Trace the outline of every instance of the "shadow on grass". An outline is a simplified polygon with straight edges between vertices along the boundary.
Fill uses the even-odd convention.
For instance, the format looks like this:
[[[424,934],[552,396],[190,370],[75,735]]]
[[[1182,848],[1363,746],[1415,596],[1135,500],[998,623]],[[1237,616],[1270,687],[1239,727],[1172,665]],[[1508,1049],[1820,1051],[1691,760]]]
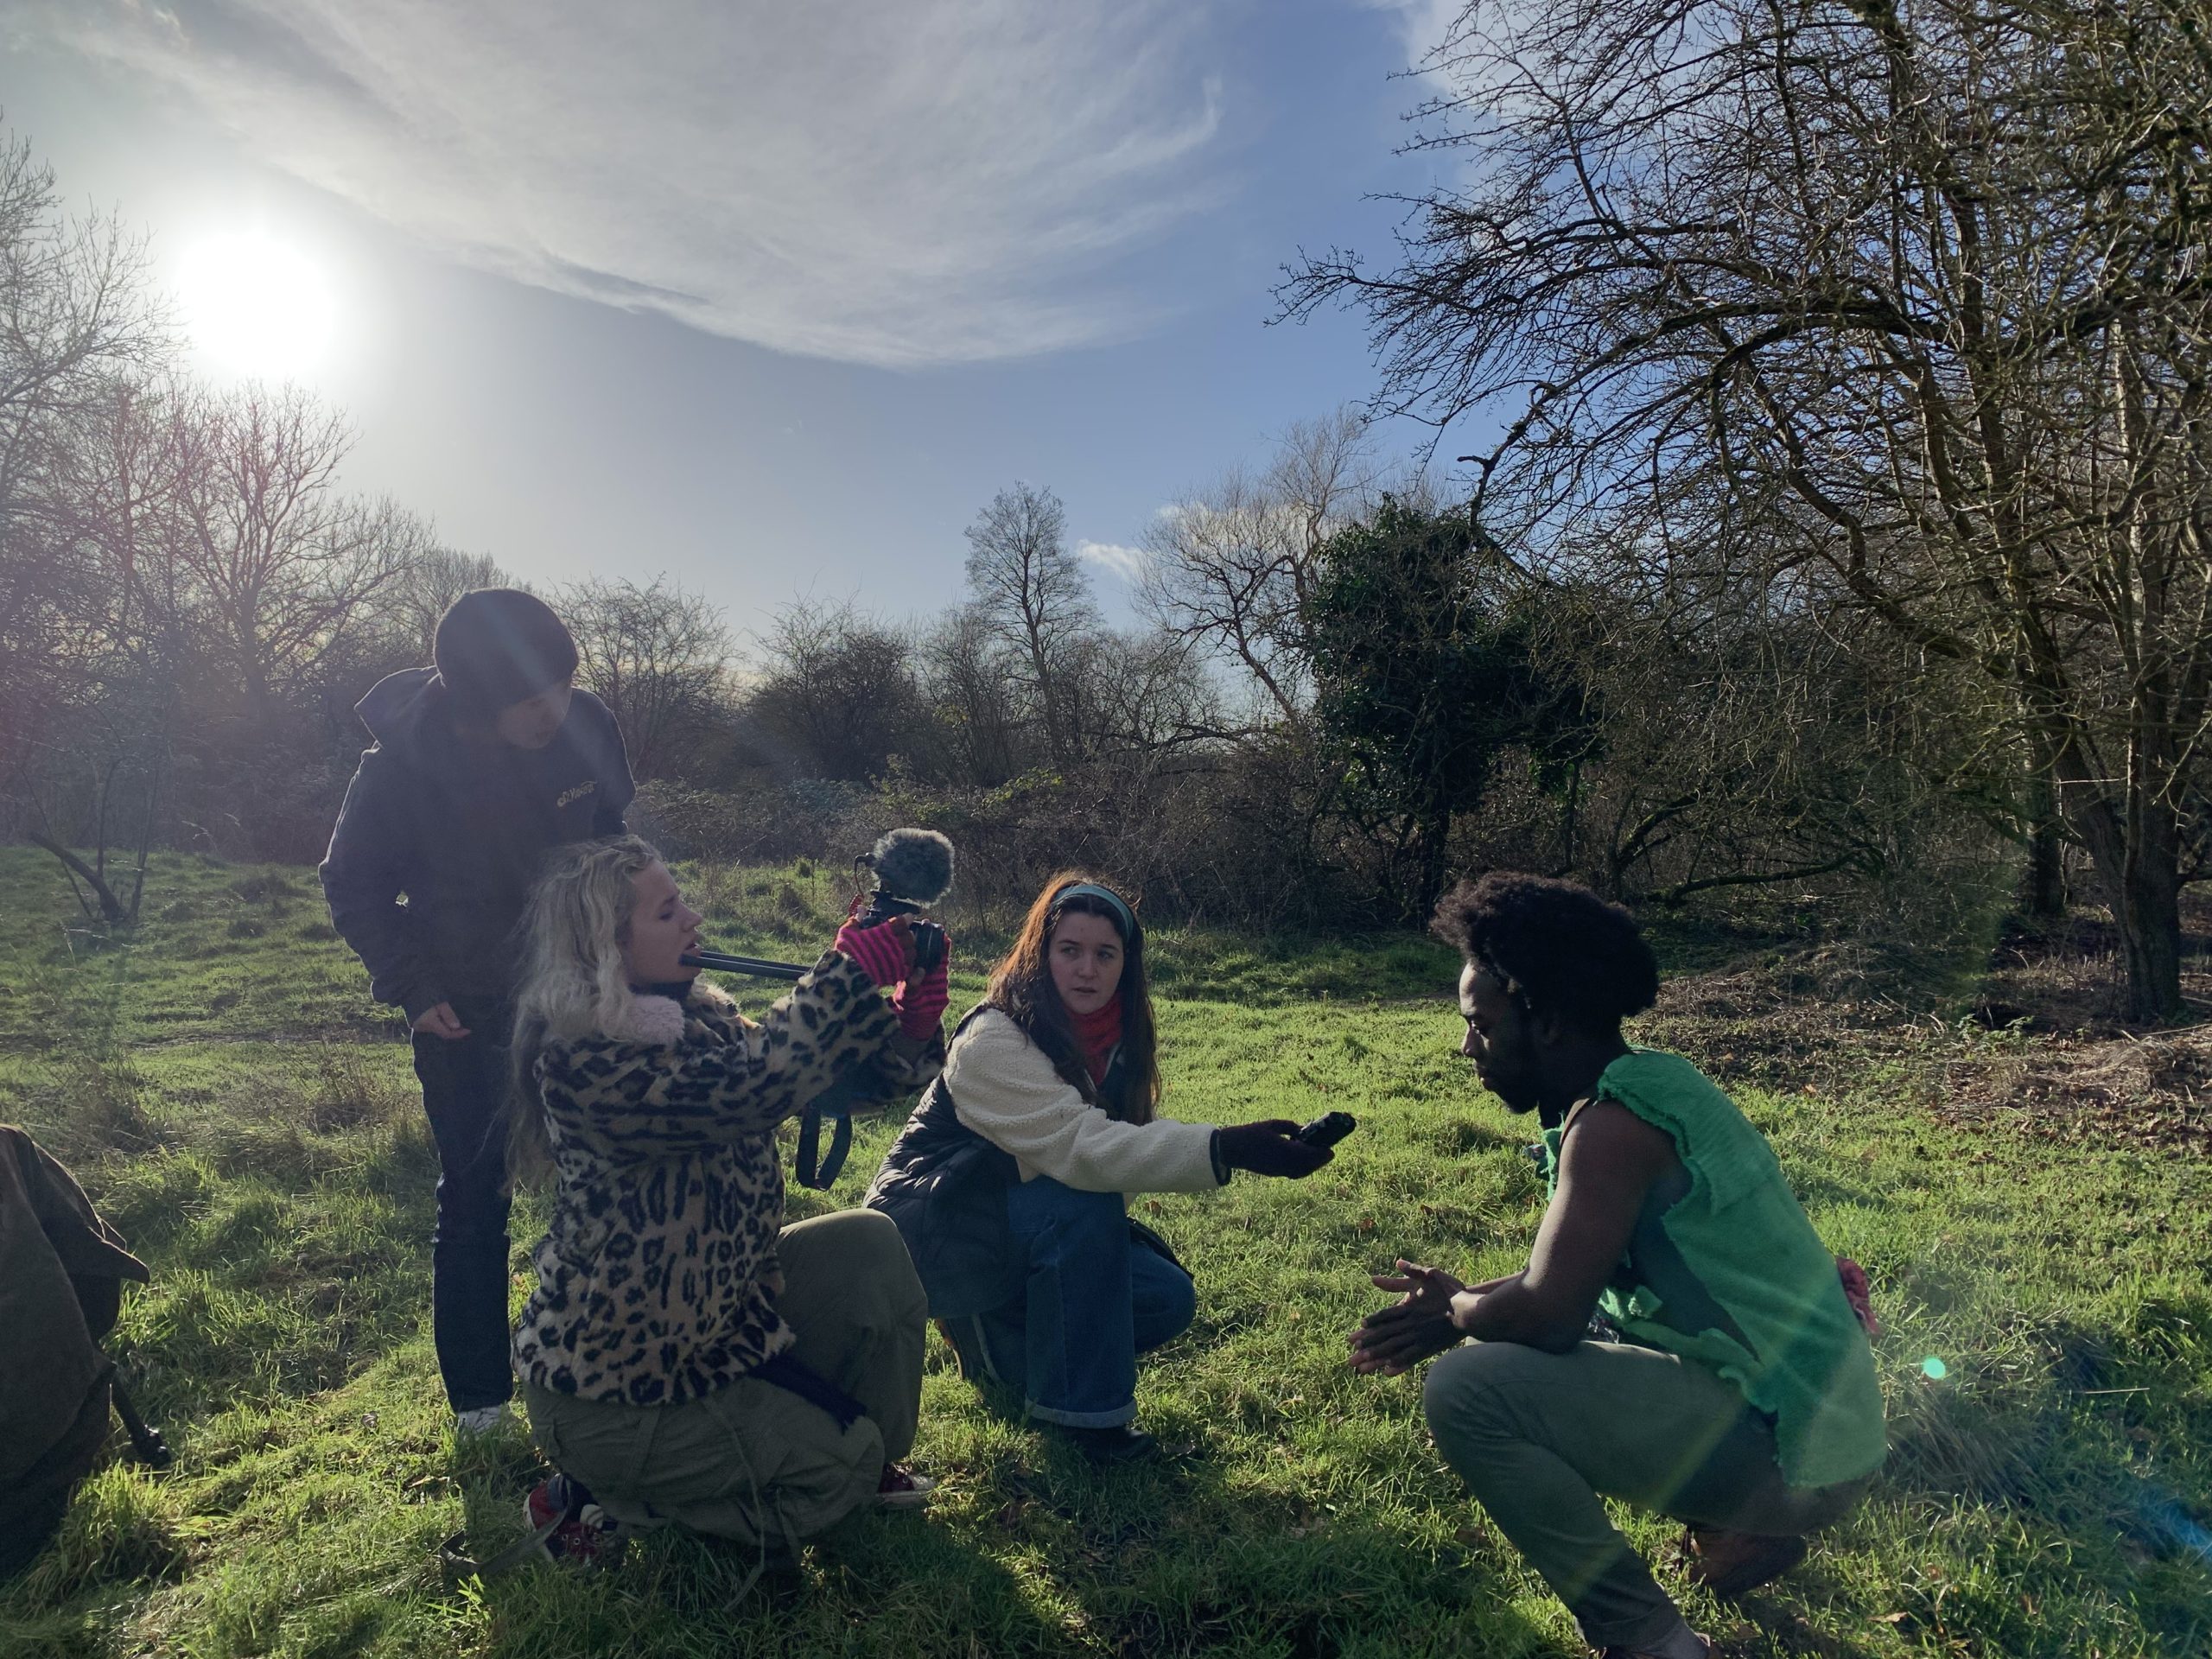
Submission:
[[[1050,1427],[1027,1421],[1020,1396],[994,1382],[974,1389],[986,1415],[1003,1430],[999,1454],[967,1471],[997,1504],[989,1524],[1072,1611],[1046,1642],[1006,1650],[1116,1654],[1262,1653],[1312,1659],[1351,1651],[1473,1652],[1500,1656],[1554,1651],[1552,1639],[1504,1603],[1486,1566],[1344,1503],[1334,1487],[1289,1493],[1254,1487],[1220,1436],[1238,1425],[1194,1418],[1187,1407],[1154,1401],[1147,1421],[1165,1450],[1156,1460],[1099,1467]],[[1188,1338],[1160,1351],[1166,1361]]]

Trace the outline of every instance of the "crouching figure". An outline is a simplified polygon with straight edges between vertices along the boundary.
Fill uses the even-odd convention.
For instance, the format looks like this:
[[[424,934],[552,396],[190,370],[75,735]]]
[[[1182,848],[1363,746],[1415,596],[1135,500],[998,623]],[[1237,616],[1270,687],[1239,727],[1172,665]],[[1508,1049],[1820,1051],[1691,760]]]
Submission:
[[[1843,1282],[1761,1133],[1686,1058],[1626,1044],[1619,1026],[1656,998],[1656,963],[1627,913],[1572,884],[1501,873],[1453,891],[1440,906],[1435,930],[1462,950],[1463,1052],[1509,1111],[1539,1115],[1548,1201],[1525,1270],[1478,1286],[1408,1262],[1373,1282],[1403,1299],[1368,1318],[1350,1338],[1355,1370],[1395,1375],[1437,1353],[1424,1389],[1424,1412],[1440,1450],[1503,1531],[1572,1611],[1586,1640],[1616,1659],[1701,1659],[1711,1652],[1606,1517],[1602,1494],[1690,1522],[1691,1575],[1726,1596],[1775,1578],[1805,1554],[1805,1535],[1851,1510],[1885,1456],[1882,1404],[1868,1338]],[[1593,1314],[1609,1339],[1591,1339]]]
[[[941,1065],[944,967],[914,975],[906,918],[862,930],[849,923],[812,969],[755,1025],[684,964],[701,921],[650,846],[627,836],[562,850],[532,895],[517,1007],[514,1167],[550,1173],[556,1192],[550,1229],[536,1250],[537,1284],[514,1332],[513,1357],[533,1434],[561,1474],[531,1495],[530,1519],[556,1555],[599,1557],[621,1529],[675,1522],[749,1544],[773,1562],[865,1503],[916,1503],[931,1484],[901,1467],[916,1434],[925,1335],[925,1299],[895,1227],[868,1211],[830,1214],[785,1227],[777,1127],[855,1066],[872,1065],[918,1084]]]
[[[1106,884],[1067,872],[1038,894],[1010,950],[993,969],[985,1000],[959,1024],[943,1075],[925,1093],[880,1168],[867,1202],[899,1225],[967,1378],[1012,1397],[1096,1463],[1117,1463],[1156,1456],[1157,1442],[1134,1425],[1138,1357],[1179,1335],[1195,1317],[1194,1281],[1162,1239],[1127,1216],[1126,1193],[1216,1192],[1237,1171],[1293,1179],[1312,1174],[1332,1154],[1295,1140],[1296,1122],[1275,1119],[1224,1128],[1159,1116],[1160,1075],[1142,926],[1130,900]]]

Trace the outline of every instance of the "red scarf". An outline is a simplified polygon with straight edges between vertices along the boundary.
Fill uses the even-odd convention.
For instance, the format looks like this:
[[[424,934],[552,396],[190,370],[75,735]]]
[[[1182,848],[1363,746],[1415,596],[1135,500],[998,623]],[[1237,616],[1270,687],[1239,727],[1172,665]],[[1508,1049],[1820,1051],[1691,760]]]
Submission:
[[[1102,1084],[1113,1052],[1122,1038],[1122,1008],[1118,992],[1105,1004],[1088,1014],[1068,1011],[1073,1032],[1094,1084]]]

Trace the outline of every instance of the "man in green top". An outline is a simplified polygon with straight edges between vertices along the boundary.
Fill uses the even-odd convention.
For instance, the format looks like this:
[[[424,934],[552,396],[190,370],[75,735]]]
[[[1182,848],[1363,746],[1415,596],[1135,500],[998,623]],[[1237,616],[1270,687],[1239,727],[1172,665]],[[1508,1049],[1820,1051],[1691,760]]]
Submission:
[[[1575,885],[1522,874],[1495,874],[1455,889],[1439,906],[1434,930],[1461,950],[1462,1052],[1510,1111],[1539,1115],[1549,1198],[1526,1269],[1478,1286],[1406,1261],[1373,1281],[1402,1300],[1368,1317],[1350,1338],[1354,1370],[1395,1376],[1439,1353],[1425,1384],[1424,1412],[1443,1455],[1609,1659],[1702,1659],[1712,1652],[1608,1521],[1601,1493],[1690,1522],[1693,1576],[1719,1595],[1738,1595],[1780,1574],[1805,1554],[1804,1536],[1853,1508],[1885,1457],[1881,1401],[1869,1344],[1836,1271],[1764,1139],[1687,1059],[1627,1045],[1619,1027],[1656,999],[1657,965],[1628,913]],[[1592,1314],[1602,1314],[1619,1340],[1591,1338]]]

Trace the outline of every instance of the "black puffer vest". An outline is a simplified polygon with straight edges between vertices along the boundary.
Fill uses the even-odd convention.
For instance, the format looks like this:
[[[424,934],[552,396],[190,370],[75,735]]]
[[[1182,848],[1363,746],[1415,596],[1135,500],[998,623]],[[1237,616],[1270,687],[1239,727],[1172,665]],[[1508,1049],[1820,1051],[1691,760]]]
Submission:
[[[927,1088],[887,1154],[864,1200],[867,1206],[887,1214],[898,1226],[926,1293],[932,1319],[960,1319],[1005,1306],[1024,1294],[1027,1268],[1007,1224],[1005,1192],[1020,1176],[1015,1158],[959,1122],[953,1097],[941,1076]],[[1124,1078],[1117,1052],[1097,1092],[1110,1100]],[[1162,1240],[1132,1225],[1169,1261],[1176,1259]],[[983,1009],[978,1007],[962,1020],[953,1039]]]
[[[888,1215],[899,1230],[927,1296],[931,1318],[958,1319],[995,1309],[1022,1295],[1026,1274],[1007,1221],[1006,1192],[1020,1178],[1016,1160],[958,1121],[952,1096],[940,1076],[924,1093],[879,1170],[865,1199],[867,1206]]]

